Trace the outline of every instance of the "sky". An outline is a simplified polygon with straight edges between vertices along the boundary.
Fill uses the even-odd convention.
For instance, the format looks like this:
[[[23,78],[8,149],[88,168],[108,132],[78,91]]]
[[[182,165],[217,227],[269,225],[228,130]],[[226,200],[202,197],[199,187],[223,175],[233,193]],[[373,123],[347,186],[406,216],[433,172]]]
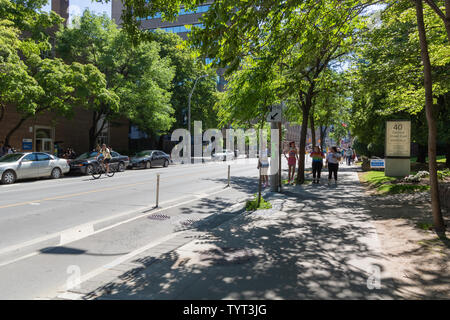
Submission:
[[[110,18],[111,14],[111,1],[107,3],[102,3],[90,0],[69,0],[69,23],[74,16],[80,16],[85,9],[89,8],[90,11],[100,14],[106,13]],[[49,12],[51,8],[51,0],[49,0],[47,5],[42,10]]]

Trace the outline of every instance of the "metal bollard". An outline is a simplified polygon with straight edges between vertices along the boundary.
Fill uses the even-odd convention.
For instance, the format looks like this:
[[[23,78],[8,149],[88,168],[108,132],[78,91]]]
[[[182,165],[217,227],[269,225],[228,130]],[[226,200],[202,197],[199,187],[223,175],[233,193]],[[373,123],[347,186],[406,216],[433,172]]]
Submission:
[[[228,187],[230,187],[230,165],[228,165]]]
[[[156,195],[156,203],[155,207],[157,208],[159,205],[159,189],[160,179],[160,175],[158,172],[157,176],[157,180]]]

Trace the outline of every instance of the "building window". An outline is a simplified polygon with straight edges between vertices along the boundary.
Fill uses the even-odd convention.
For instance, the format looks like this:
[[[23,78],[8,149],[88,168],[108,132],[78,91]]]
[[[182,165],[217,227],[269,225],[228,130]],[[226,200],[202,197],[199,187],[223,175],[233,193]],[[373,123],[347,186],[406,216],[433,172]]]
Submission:
[[[53,129],[50,127],[35,127],[35,136],[36,146],[35,151],[38,152],[42,152],[53,153]]]
[[[182,8],[179,12],[179,16],[191,14],[200,13],[204,13],[208,11],[210,7],[210,5],[200,5],[202,6],[198,6],[196,10],[189,10]],[[162,17],[161,13],[157,13],[153,16],[149,16],[145,18],[142,18],[138,17],[137,20],[140,21],[145,20],[158,19],[162,18]]]

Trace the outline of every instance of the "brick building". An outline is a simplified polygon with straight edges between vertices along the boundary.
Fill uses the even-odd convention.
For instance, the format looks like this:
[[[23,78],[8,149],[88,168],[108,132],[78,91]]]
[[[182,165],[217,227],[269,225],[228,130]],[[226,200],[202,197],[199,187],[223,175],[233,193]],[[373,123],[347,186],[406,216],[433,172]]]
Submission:
[[[56,145],[60,148],[64,149],[71,146],[78,154],[89,150],[89,130],[92,124],[92,112],[81,108],[76,108],[74,115],[72,119],[67,119],[50,112],[44,113],[30,118],[23,122],[10,138],[9,143],[12,147],[19,151],[40,151],[54,154]],[[126,152],[129,148],[129,121],[124,118],[115,122],[108,122],[98,138],[98,143],[105,142],[119,152]],[[3,119],[0,123],[0,142],[5,140],[6,135],[21,121],[21,115],[13,108],[7,108]],[[68,18],[68,12],[69,0],[52,0],[52,10],[56,12],[66,19]]]

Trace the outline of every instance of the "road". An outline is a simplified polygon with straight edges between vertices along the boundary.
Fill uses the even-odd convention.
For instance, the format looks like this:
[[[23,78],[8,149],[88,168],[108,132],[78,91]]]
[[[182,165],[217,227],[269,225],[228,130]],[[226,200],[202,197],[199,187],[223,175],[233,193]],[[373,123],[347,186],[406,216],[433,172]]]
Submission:
[[[257,177],[256,160],[239,159],[231,162],[231,188],[227,188],[227,163],[215,163],[171,166],[146,170],[127,170],[110,178],[104,177],[95,181],[89,176],[77,176],[54,180],[47,179],[21,182],[11,185],[0,185],[0,299],[50,299],[67,281],[73,266],[83,274],[87,274],[151,243],[170,236],[184,223],[201,220],[247,197],[255,192]],[[159,208],[155,208],[156,175],[160,173]],[[171,219],[172,223],[161,224],[158,220]]]

